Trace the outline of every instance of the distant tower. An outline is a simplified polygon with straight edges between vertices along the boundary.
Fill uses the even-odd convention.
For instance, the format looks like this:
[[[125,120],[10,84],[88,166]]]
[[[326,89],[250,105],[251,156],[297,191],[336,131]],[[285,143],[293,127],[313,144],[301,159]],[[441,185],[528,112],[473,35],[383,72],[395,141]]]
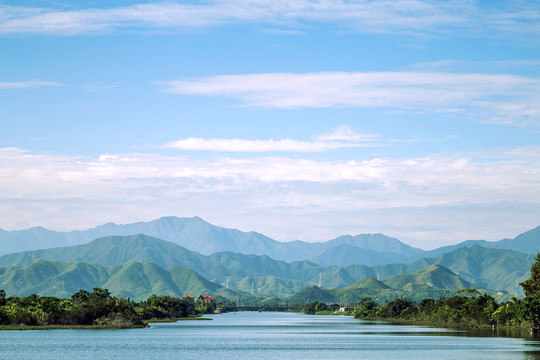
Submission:
[[[227,290],[229,287],[229,277],[227,277],[226,286]]]
[[[377,280],[380,281],[380,275],[378,271],[377,274]]]
[[[319,288],[322,287],[322,274],[320,271],[319,278],[319,285],[318,283]]]
[[[254,292],[254,284],[252,280],[251,293],[252,295]]]

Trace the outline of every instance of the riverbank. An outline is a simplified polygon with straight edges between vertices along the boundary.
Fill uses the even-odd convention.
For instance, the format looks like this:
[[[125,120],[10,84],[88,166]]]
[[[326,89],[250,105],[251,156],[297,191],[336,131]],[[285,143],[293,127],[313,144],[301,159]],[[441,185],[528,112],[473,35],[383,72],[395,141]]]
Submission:
[[[534,337],[526,326],[512,326],[474,325],[455,323],[439,323],[431,321],[403,319],[395,318],[372,318],[374,317],[365,318],[355,317],[355,319],[373,322],[384,323],[400,326],[420,326],[432,328],[452,329],[465,330],[475,335],[475,333],[479,336],[488,336],[490,332],[493,336],[514,337],[525,338]]]
[[[142,324],[126,324],[94,325],[63,325],[59,324],[51,325],[26,325],[22,324],[16,325],[0,325],[0,331],[14,331],[37,330],[109,330],[132,329],[144,328],[149,327],[151,323],[172,323],[180,321],[200,321],[213,320],[210,318],[205,318],[200,315],[195,315],[187,317],[170,318],[162,319],[153,319],[143,320]]]
[[[478,324],[451,322],[447,322],[443,323],[434,321],[415,319],[407,319],[391,317],[361,317],[356,315],[352,312],[337,312],[329,310],[322,310],[311,315],[323,316],[327,315],[340,316],[350,316],[356,319],[361,320],[400,326],[420,326],[432,328],[438,328],[451,329],[466,330],[475,336],[490,336],[490,334],[494,336],[529,338],[536,338],[524,322],[517,325],[504,325]]]
[[[0,331],[12,331],[35,330],[62,330],[60,329],[69,330],[116,330],[125,329],[144,328],[148,325],[133,325],[127,326],[121,325],[117,326],[113,325],[0,325]]]

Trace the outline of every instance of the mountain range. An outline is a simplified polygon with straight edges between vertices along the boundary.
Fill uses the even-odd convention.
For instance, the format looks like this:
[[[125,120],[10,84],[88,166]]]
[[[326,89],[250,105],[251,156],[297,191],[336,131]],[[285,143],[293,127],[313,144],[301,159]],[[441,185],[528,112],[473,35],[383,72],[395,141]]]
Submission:
[[[115,235],[121,236],[143,234],[168,241],[204,255],[209,255],[219,252],[229,252],[258,255],[266,255],[274,259],[289,262],[307,260],[322,265],[330,265],[345,266],[355,264],[361,264],[371,266],[399,263],[410,264],[422,258],[432,258],[465,247],[479,246],[497,249],[518,251],[527,254],[535,254],[540,248],[540,226],[514,238],[491,242],[483,240],[469,240],[457,244],[428,251],[412,247],[401,242],[397,239],[380,234],[345,235],[325,242],[306,242],[302,241],[280,242],[256,232],[244,232],[234,229],[228,229],[212,225],[198,217],[188,218],[180,218],[169,216],[151,221],[120,225],[109,223],[84,231],[57,232],[38,227],[25,230],[9,231],[0,229],[0,255],[30,250],[85,244],[97,238]]]
[[[164,217],[153,221],[121,225],[110,223],[85,231],[55,232],[40,227],[17,231],[0,231],[0,286],[9,294],[24,294],[37,293],[42,295],[67,296],[81,289],[105,286],[114,294],[141,300],[152,293],[169,294],[174,296],[208,294],[229,299],[253,296],[262,301],[290,301],[330,299],[345,303],[366,295],[388,300],[399,295],[417,298],[447,296],[458,288],[473,287],[492,294],[523,295],[519,283],[529,277],[529,269],[540,246],[540,226],[514,238],[497,241],[471,240],[429,251],[418,249],[382,234],[345,235],[325,242],[312,243],[300,241],[280,242],[255,232],[246,232],[214,226],[197,217],[191,218]]]
[[[486,248],[476,245],[470,248],[463,247],[435,258],[423,258],[411,264],[394,264],[370,267],[365,265],[333,266],[321,266],[309,261],[288,262],[273,259],[268,256],[250,255],[228,252],[222,252],[210,255],[203,255],[173,243],[149,236],[139,234],[128,236],[112,236],[100,238],[83,245],[37,250],[5,255],[0,258],[0,267],[28,273],[21,278],[38,279],[38,283],[44,282],[36,272],[27,272],[33,268],[28,266],[44,260],[54,262],[88,264],[104,267],[110,267],[114,270],[92,270],[92,274],[116,273],[114,266],[123,266],[131,263],[150,264],[164,270],[173,267],[187,268],[214,284],[232,291],[263,293],[269,296],[286,296],[294,294],[306,287],[321,282],[325,288],[346,288],[365,278],[370,277],[387,280],[393,277],[417,272],[434,265],[444,266],[461,278],[465,284],[482,289],[500,290],[519,295],[521,290],[518,283],[526,279],[534,256],[508,250]],[[109,278],[103,276],[94,279],[95,286],[111,285]],[[185,293],[185,287],[168,287],[171,294]],[[14,277],[0,279],[0,285],[9,288]],[[136,294],[130,294],[134,298],[155,288],[147,286]],[[33,286],[22,284],[21,279],[13,289],[29,289]],[[391,284],[392,289],[408,290],[394,283]],[[205,291],[214,293],[217,289],[205,285]],[[153,283],[141,276],[142,283]],[[429,286],[429,281],[420,281],[421,285]],[[88,281],[84,280],[79,283],[87,287]],[[88,275],[81,275],[81,279],[87,279]],[[412,284],[418,284],[418,281],[408,281]],[[411,290],[419,290],[411,285]],[[453,287],[443,286],[447,290]],[[2,275],[8,270],[1,270]],[[171,283],[165,280],[161,283]],[[61,272],[53,276],[60,276]],[[38,287],[37,292],[43,289]]]
[[[163,294],[175,296],[208,294],[225,299],[239,298],[253,302],[247,292],[229,289],[205,279],[191,269],[175,266],[164,269],[153,263],[130,262],[124,265],[104,266],[82,262],[60,262],[38,259],[23,266],[12,266],[0,269],[0,285],[9,296],[24,296],[34,293],[45,296],[67,297],[81,289],[90,289],[94,287],[107,288],[112,294],[140,301],[152,294]],[[316,301],[345,303],[358,300],[368,296],[375,297],[379,300],[389,300],[398,296],[405,296],[422,298],[427,297],[435,298],[451,294],[453,290],[470,287],[469,283],[460,278],[448,269],[438,265],[433,265],[427,268],[412,274],[397,275],[382,281],[369,277],[344,288],[320,288],[314,285],[298,290],[296,294],[282,299],[270,297],[276,302],[303,303]],[[262,301],[266,296],[259,294],[253,295]]]

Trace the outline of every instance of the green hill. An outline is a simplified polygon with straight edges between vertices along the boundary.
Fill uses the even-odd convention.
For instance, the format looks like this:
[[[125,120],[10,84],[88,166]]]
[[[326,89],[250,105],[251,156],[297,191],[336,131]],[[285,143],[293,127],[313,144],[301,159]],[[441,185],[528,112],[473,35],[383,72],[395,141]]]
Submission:
[[[450,270],[440,265],[433,265],[414,273],[393,276],[381,282],[372,277],[365,278],[353,284],[343,288],[320,288],[316,286],[310,286],[285,300],[289,303],[311,303],[316,301],[328,303],[352,303],[357,302],[366,297],[370,297],[379,302],[389,301],[399,297],[405,297],[417,301],[427,298],[437,299],[443,296],[451,296],[455,290],[467,288],[472,288],[471,284],[460,278]]]
[[[188,267],[196,267],[204,257],[175,244],[159,239],[139,234],[128,236],[110,236],[96,239],[86,244],[80,245],[22,252],[18,253],[5,255],[0,258],[0,266],[19,265],[24,265],[38,258],[49,260],[66,262],[71,261],[82,261],[107,266],[123,264],[131,261],[156,263],[163,268],[181,263]]]
[[[503,290],[519,295],[523,294],[519,282],[523,281],[529,277],[529,269],[534,260],[534,256],[521,253],[509,250],[487,248],[476,245],[469,248],[460,248],[450,253],[444,254],[436,258],[426,259],[412,264],[407,267],[410,272],[415,271],[423,267],[427,264],[439,264],[446,267],[465,280],[486,289]]]
[[[451,252],[432,258],[423,258],[411,264],[394,264],[370,267],[359,265],[352,265],[344,267],[327,267],[322,270],[323,287],[346,287],[359,279],[363,279],[369,276],[382,279],[386,279],[395,275],[414,273],[431,265],[439,264],[449,269],[457,275],[468,282],[484,289],[500,290],[509,292],[510,294],[522,296],[522,289],[518,284],[529,277],[529,269],[534,260],[534,256],[509,250],[486,248],[476,245],[469,248],[465,247],[459,248]],[[318,280],[318,275],[310,279],[310,283],[316,284]]]
[[[209,294],[213,296],[222,296],[226,298],[232,298],[245,293],[226,289],[220,285],[206,280],[192,270],[175,266],[164,269],[153,263],[142,263],[132,262],[123,265],[105,266],[80,262],[58,262],[39,259],[23,266],[14,266],[0,269],[0,288],[4,289],[8,296],[26,296],[34,293],[45,296],[67,297],[81,289],[90,290],[94,287],[107,288],[112,294],[137,300],[141,300],[152,294],[167,294],[173,296],[191,295],[195,297],[202,294]]]
[[[375,278],[370,276],[351,285],[344,288],[345,290],[354,289],[370,289],[375,290],[375,289],[379,290],[384,289],[390,289],[390,287],[384,283],[375,279]]]
[[[113,236],[96,239],[88,244],[32,251],[5,255],[0,258],[0,266],[25,265],[36,259],[43,259],[62,262],[79,261],[106,266],[125,264],[132,261],[139,262],[152,262],[164,268],[172,266],[180,266],[193,269],[202,276],[213,281],[223,283],[228,276],[239,278],[272,276],[306,282],[320,272],[318,265],[305,261],[289,263],[275,260],[267,256],[245,255],[236,253],[224,252],[206,256],[189,250],[173,243],[144,235],[140,234],[129,236]]]
[[[312,285],[291,296],[286,299],[289,304],[302,304],[311,303],[317,301],[329,304],[338,302],[335,292],[331,290],[327,289],[320,288],[316,285]]]
[[[413,285],[426,285],[430,287],[435,287],[441,289],[453,291],[461,289],[474,287],[472,285],[455,274],[450,270],[440,265],[432,265],[415,273],[396,275],[388,278],[384,280],[384,284],[394,289],[410,289],[409,291],[414,290]]]

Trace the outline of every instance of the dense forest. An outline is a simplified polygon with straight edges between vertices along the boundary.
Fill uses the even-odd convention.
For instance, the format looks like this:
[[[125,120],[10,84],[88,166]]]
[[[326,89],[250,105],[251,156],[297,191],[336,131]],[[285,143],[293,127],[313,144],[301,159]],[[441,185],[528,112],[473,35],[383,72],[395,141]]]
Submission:
[[[213,312],[215,304],[211,304],[196,308],[195,302],[165,295],[160,296],[152,295],[147,300],[140,302],[133,302],[128,299],[112,296],[107,289],[94,288],[92,292],[81,290],[74,294],[68,299],[40,296],[34,294],[26,297],[12,297],[6,298],[4,290],[0,290],[0,325],[19,326],[89,326],[109,328],[123,328],[144,327],[148,320],[183,318],[200,313]]]

